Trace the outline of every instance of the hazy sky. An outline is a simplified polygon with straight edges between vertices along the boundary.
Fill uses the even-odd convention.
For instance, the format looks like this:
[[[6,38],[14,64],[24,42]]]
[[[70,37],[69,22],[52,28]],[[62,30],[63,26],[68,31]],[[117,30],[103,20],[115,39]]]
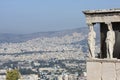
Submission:
[[[103,9],[116,8],[120,8],[120,0],[0,0],[0,33],[30,33],[37,32],[61,30],[68,29],[83,27],[86,27],[85,21],[85,17],[82,11],[85,10],[91,9],[89,10],[96,9]]]

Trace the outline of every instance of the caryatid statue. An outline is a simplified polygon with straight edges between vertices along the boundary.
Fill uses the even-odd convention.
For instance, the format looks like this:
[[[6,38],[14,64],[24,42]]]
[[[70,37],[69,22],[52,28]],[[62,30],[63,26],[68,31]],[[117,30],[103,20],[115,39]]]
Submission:
[[[107,33],[106,42],[106,46],[107,52],[106,50],[107,54],[107,58],[113,58],[113,54],[115,41],[115,33],[112,28],[112,24],[110,23],[106,24],[108,25],[108,29],[109,31]]]
[[[93,24],[88,24],[89,28],[90,32],[89,30],[88,37],[88,42],[89,52],[90,58],[95,58],[95,42],[96,34],[93,28]]]

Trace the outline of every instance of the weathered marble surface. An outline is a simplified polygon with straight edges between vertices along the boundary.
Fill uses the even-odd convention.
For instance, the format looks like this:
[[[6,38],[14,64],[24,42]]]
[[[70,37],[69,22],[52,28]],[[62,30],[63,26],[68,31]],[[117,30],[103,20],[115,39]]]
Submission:
[[[102,79],[103,80],[116,80],[116,74],[115,63],[110,63],[104,62],[100,65],[102,65],[102,69],[101,73],[102,71],[102,77],[101,75]]]
[[[89,58],[95,58],[95,42],[96,34],[93,28],[94,25],[92,24],[88,24],[89,28],[88,38],[88,42],[89,54]]]
[[[101,80],[101,63],[95,62],[87,62],[87,80]]]
[[[109,32],[108,30],[107,33],[106,42],[105,40],[106,44],[106,48],[107,50],[106,49],[107,54],[107,58],[113,59],[111,58],[113,58],[113,54],[115,42],[115,32],[114,32],[112,27],[112,23],[107,23],[108,27]]]
[[[120,12],[120,8],[115,8],[111,9],[107,9],[97,10],[90,10],[82,11],[86,14],[90,14],[97,13],[106,13],[110,12],[108,13],[116,12]]]
[[[116,80],[120,80],[120,63],[116,63]]]
[[[87,80],[120,80],[120,60],[118,59],[88,59],[87,62]]]
[[[97,10],[87,10],[82,12],[84,13],[86,17],[86,21],[87,23],[91,23],[104,22],[108,21],[109,22],[119,22],[120,20],[120,8],[116,8],[118,9],[111,9]],[[107,14],[108,13],[110,14]]]

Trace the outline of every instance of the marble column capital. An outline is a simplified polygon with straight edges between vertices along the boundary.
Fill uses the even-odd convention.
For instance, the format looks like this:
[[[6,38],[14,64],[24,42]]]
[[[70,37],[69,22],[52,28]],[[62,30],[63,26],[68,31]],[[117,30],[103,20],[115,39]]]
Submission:
[[[88,26],[94,26],[94,24],[92,23],[87,23]]]
[[[109,26],[113,24],[110,22],[106,22],[104,23],[108,25]]]

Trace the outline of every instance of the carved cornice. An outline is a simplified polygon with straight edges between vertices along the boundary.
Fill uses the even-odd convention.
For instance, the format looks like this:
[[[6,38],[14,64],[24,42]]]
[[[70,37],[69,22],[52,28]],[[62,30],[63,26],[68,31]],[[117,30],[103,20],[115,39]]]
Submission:
[[[84,12],[84,13],[86,17],[86,23],[101,23],[105,22],[103,23],[108,22],[120,22],[120,9],[112,9],[110,10],[100,10],[96,11],[94,10],[90,11],[92,10],[88,11]]]

